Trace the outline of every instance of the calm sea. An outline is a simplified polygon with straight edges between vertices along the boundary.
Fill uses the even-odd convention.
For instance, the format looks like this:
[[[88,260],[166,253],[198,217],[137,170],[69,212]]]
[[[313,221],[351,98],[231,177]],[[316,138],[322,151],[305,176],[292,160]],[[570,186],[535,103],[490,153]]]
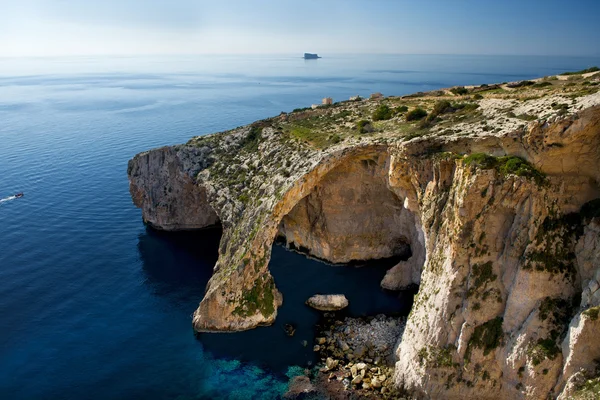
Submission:
[[[214,230],[191,234],[160,234],[146,229],[129,196],[125,164],[135,153],[158,146],[184,142],[192,136],[227,129],[333,97],[337,101],[378,91],[391,96],[455,85],[513,81],[600,65],[600,58],[450,56],[333,56],[307,62],[298,56],[267,56],[137,57],[92,58],[0,59],[0,200],[0,243],[0,399],[119,399],[278,398],[286,389],[286,373],[291,374],[315,361],[312,354],[313,326],[319,315],[302,304],[306,298],[317,291],[344,291],[350,299],[352,316],[384,312],[406,314],[412,298],[410,294],[390,294],[377,289],[386,264],[360,268],[330,267],[275,246],[270,267],[285,300],[276,325],[243,333],[193,336],[190,316],[198,304],[216,258],[220,231]],[[283,323],[293,323],[299,328],[292,339],[283,334]],[[20,190],[26,194],[22,199],[6,199]]]

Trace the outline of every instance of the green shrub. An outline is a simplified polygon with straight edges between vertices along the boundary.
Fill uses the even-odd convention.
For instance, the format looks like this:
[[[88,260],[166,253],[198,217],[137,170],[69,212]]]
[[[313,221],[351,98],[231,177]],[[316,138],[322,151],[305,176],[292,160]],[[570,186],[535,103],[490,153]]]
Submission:
[[[465,358],[469,359],[473,348],[478,348],[483,350],[483,355],[486,356],[500,345],[504,334],[502,328],[503,319],[500,317],[490,320],[483,324],[476,327],[468,343]]]
[[[408,107],[404,105],[403,105],[401,106],[400,106],[395,109],[395,113],[398,114],[403,113],[408,111]]]
[[[393,117],[393,113],[391,109],[385,104],[380,104],[374,112],[372,116],[372,117],[374,121],[387,120],[391,119]]]
[[[462,86],[458,86],[460,87],[457,87],[450,89],[450,92],[456,95],[464,95],[468,93],[468,89],[467,89]]]
[[[598,319],[600,312],[600,306],[595,307],[591,308],[590,308],[583,312],[583,316],[584,315],[588,317],[592,320],[594,320],[594,321]]]
[[[473,153],[469,155],[464,159],[465,165],[470,166],[474,166],[483,169],[490,169],[494,168],[497,164],[497,160],[495,157],[488,155],[484,153]]]
[[[440,100],[442,101],[437,101],[434,106],[434,108],[431,114],[429,115],[437,115],[445,113],[454,111],[450,102],[446,100]]]
[[[525,81],[521,81],[507,84],[506,86],[510,88],[518,88],[522,87],[535,85],[535,82],[527,80],[523,80]]]
[[[241,141],[241,145],[243,149],[250,152],[254,152],[258,150],[258,146],[260,141],[262,132],[262,128],[256,126],[252,126],[249,132],[245,138]]]
[[[249,196],[246,194],[241,194],[238,198],[238,200],[245,204],[250,200]]]
[[[468,112],[476,110],[479,106],[478,104],[474,103],[454,103],[452,107],[456,110],[458,110]]]
[[[427,112],[421,108],[415,108],[406,114],[406,121],[416,121],[426,117],[427,116]]]
[[[360,120],[357,124],[356,126],[359,132],[363,134],[373,132],[374,129],[370,120]]]
[[[563,75],[575,75],[584,74],[586,73],[600,71],[600,67],[599,69],[597,66],[593,66],[595,67],[592,67],[578,71],[572,72],[567,72],[560,74]]]
[[[526,121],[532,121],[537,119],[537,117],[536,116],[525,113],[523,114],[518,115],[515,117]]]
[[[544,359],[555,359],[560,352],[560,348],[556,344],[555,340],[550,338],[542,339],[540,337],[535,345],[528,350],[528,355],[532,361],[532,364],[535,366],[539,365]]]
[[[292,113],[300,112],[309,110],[312,108],[310,107],[306,107],[302,108],[299,108],[293,109]]]
[[[541,172],[537,170],[525,160],[519,157],[514,156],[496,157],[491,156],[484,153],[473,153],[463,159],[466,166],[474,166],[483,169],[495,169],[504,176],[512,174],[522,177],[526,177],[534,179],[537,184],[540,185],[545,183],[545,175]]]

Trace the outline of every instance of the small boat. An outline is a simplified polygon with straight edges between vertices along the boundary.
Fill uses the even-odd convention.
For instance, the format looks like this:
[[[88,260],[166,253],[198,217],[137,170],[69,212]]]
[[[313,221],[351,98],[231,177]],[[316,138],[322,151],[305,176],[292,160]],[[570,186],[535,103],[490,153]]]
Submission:
[[[20,198],[24,196],[24,193],[22,192],[20,192],[14,195],[15,197],[16,198]]]

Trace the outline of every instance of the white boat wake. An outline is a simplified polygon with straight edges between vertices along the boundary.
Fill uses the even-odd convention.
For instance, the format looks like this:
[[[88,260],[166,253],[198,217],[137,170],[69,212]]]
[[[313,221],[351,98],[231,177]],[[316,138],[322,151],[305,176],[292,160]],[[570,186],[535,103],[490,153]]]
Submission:
[[[0,203],[2,203],[10,201],[16,199],[17,197],[13,195],[14,196],[10,196],[5,198],[0,199]]]

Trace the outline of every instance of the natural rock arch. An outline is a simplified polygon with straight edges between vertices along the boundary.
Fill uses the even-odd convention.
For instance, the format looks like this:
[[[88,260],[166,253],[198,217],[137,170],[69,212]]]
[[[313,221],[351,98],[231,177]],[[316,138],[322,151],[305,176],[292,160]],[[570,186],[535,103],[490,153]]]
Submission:
[[[349,155],[321,178],[308,195],[299,200],[289,213],[284,215],[279,226],[278,235],[285,240],[288,246],[298,249],[314,257],[333,263],[344,263],[370,260],[401,256],[411,256],[410,262],[400,262],[394,269],[395,274],[389,273],[382,285],[388,289],[398,289],[419,281],[419,274],[424,258],[422,231],[418,225],[419,217],[405,207],[405,199],[389,183],[390,154],[388,149],[374,151],[376,152]],[[419,263],[414,274],[410,268],[417,259]]]
[[[387,257],[406,252],[409,247],[413,255],[408,261],[402,262],[391,270],[382,283],[386,289],[399,289],[418,282],[425,256],[423,236],[418,215],[404,206],[415,203],[401,195],[408,193],[405,188],[410,188],[410,182],[403,182],[403,186],[389,186],[390,170],[392,159],[389,147],[384,145],[370,145],[341,150],[323,158],[313,169],[296,181],[274,206],[272,212],[263,222],[250,244],[252,254],[246,254],[240,261],[241,266],[228,275],[228,289],[235,288],[233,292],[223,291],[218,282],[210,282],[204,298],[194,316],[194,326],[197,331],[238,330],[272,323],[276,316],[276,309],[283,299],[276,290],[274,281],[268,270],[271,248],[278,234],[294,233],[296,244],[314,252],[316,256],[334,262],[345,262],[353,260]],[[308,231],[294,230],[289,224],[292,217],[298,215],[318,192],[323,183],[345,182],[354,177],[361,177],[363,186],[347,194],[346,203],[352,203],[356,196],[366,196],[368,204],[374,193],[385,193],[386,204],[394,208],[387,213],[368,213],[377,216],[379,222],[367,230],[372,234],[375,227],[386,225],[394,235],[389,241],[383,234],[373,238],[379,245],[374,251],[365,246],[359,246],[357,241],[348,240],[357,246],[349,252],[344,251],[343,246],[334,251],[326,245],[321,247],[313,245],[320,239],[332,242],[324,236],[311,238]],[[384,215],[394,220],[398,226],[383,222]],[[210,281],[222,279],[217,273]],[[262,296],[266,292],[274,292],[273,296]],[[396,181],[402,180],[396,176]]]

